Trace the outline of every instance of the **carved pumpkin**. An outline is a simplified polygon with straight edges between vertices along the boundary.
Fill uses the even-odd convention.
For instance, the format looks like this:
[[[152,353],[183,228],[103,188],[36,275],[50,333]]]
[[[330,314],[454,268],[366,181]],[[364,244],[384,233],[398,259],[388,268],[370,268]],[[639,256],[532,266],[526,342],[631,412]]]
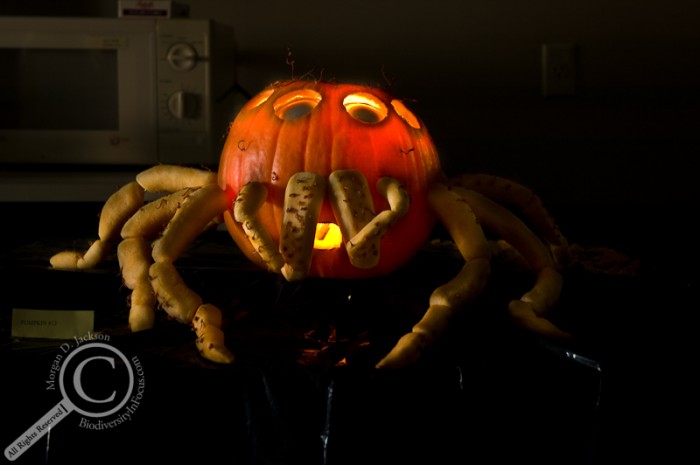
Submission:
[[[556,303],[562,286],[558,258],[569,258],[569,245],[537,196],[523,186],[494,176],[464,175],[449,181],[443,179],[436,150],[423,124],[399,100],[393,100],[381,90],[355,85],[300,81],[289,81],[270,86],[245,105],[231,126],[221,157],[218,179],[209,171],[163,165],[146,170],[110,197],[100,216],[99,237],[84,254],[73,250],[58,253],[50,259],[54,268],[91,268],[105,258],[111,245],[120,239],[118,254],[125,285],[132,290],[129,323],[133,331],[153,327],[155,300],[172,318],[192,324],[197,333],[197,347],[206,358],[221,363],[232,363],[234,355],[225,347],[221,311],[188,288],[172,264],[212,220],[223,215],[232,238],[251,261],[292,281],[309,276],[332,278],[359,278],[389,273],[409,260],[427,239],[437,218],[443,223],[465,262],[455,277],[431,293],[427,311],[376,366],[380,368],[396,368],[412,363],[444,332],[452,318],[482,292],[490,274],[493,249],[483,229],[502,239],[503,250],[529,266],[536,274],[535,285],[520,298],[509,302],[508,310],[519,325],[547,337],[566,339],[572,337],[544,317]],[[143,206],[145,191],[171,193]],[[341,233],[341,243],[331,243],[334,222]],[[523,218],[491,198],[517,206]],[[613,264],[602,255],[592,257]],[[320,237],[322,248],[313,248]],[[522,219],[536,226],[532,231]],[[156,237],[150,249],[146,243]]]
[[[315,173],[326,179],[336,170],[354,169],[365,175],[377,213],[388,208],[387,199],[377,192],[376,184],[380,178],[388,176],[398,179],[410,196],[410,206],[407,213],[390,228],[382,239],[378,265],[366,269],[351,265],[344,247],[333,244],[314,249],[309,272],[310,276],[337,278],[358,278],[384,274],[404,265],[426,241],[435,223],[435,218],[428,204],[427,195],[430,185],[443,179],[437,151],[424,125],[399,100],[393,99],[380,90],[359,85],[301,81],[275,83],[261,92],[246,104],[232,124],[222,154],[219,170],[219,183],[232,203],[244,185],[252,181],[263,183],[267,189],[267,199],[258,212],[258,220],[278,245],[284,206],[284,192],[290,177],[299,172]],[[229,209],[224,216],[230,234],[248,258],[262,266],[261,260]],[[337,222],[329,202],[325,200],[319,215],[320,228],[324,231]]]

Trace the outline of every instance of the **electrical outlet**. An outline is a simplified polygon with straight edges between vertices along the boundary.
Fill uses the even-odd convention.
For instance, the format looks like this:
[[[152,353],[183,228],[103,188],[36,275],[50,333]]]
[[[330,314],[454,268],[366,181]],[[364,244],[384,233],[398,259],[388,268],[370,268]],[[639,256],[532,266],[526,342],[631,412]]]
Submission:
[[[551,43],[542,45],[542,91],[544,96],[551,96],[574,95],[576,92],[576,46],[571,43]]]

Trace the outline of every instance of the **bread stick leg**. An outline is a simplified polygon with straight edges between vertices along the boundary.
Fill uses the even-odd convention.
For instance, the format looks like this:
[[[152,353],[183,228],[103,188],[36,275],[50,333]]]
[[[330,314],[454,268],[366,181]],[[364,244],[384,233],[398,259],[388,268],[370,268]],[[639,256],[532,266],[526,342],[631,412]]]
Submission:
[[[366,179],[362,173],[354,170],[338,170],[330,174],[329,181],[329,195],[334,212],[346,242],[346,250],[351,263],[358,268],[371,268],[377,265],[380,255],[380,241],[389,228],[400,218],[407,213],[409,206],[409,197],[406,191],[396,179],[389,177],[381,178],[377,183],[377,191],[386,198],[390,208],[375,215],[373,201]]]
[[[412,328],[411,332],[403,336],[396,345],[375,367],[379,368],[399,368],[413,363],[419,359],[422,351],[443,333],[453,315],[480,294],[484,287],[490,274],[490,248],[476,216],[468,204],[457,194],[449,190],[443,185],[438,185],[429,193],[429,201],[434,210],[453,238],[466,263],[456,277],[434,291],[430,298],[430,306],[420,321]]]
[[[285,262],[281,269],[282,274],[289,281],[295,281],[303,278],[307,275],[311,261],[315,236],[315,231],[321,206],[325,197],[326,183],[325,179],[313,173],[299,172],[290,178],[285,191],[285,199],[279,248]]]
[[[261,182],[249,182],[242,188],[233,204],[233,215],[236,222],[240,223],[248,239],[269,271],[278,273],[284,264],[284,260],[270,234],[260,223],[257,216],[257,212],[267,199],[267,188]]]
[[[93,242],[86,252],[68,251],[59,252],[50,258],[50,264],[56,269],[82,269],[91,268],[102,262],[108,255],[114,243],[119,239],[122,227],[129,218],[144,204],[144,189],[135,181],[123,186],[109,197],[102,208],[98,228],[99,239]]]
[[[558,328],[545,317],[558,301],[562,285],[561,274],[556,270],[554,257],[543,241],[519,218],[509,210],[482,194],[459,187],[453,187],[453,190],[466,200],[478,216],[483,225],[505,240],[518,251],[537,275],[535,285],[519,299],[509,303],[508,311],[514,322],[524,328],[547,337],[566,340],[572,338],[571,334]]]
[[[123,281],[126,287],[132,290],[130,301],[129,326],[133,332],[152,328],[155,322],[155,314],[154,310],[156,299],[150,282],[149,271],[151,258],[150,253],[150,248],[143,237],[138,236],[125,239],[118,245],[117,254]]]
[[[205,358],[218,363],[230,363],[234,360],[231,352],[226,348],[221,323],[220,310],[212,305],[203,304],[201,297],[187,286],[177,271],[173,263],[210,222],[229,207],[228,196],[215,184],[208,184],[191,192],[170,221],[161,238],[155,241],[152,252],[154,262],[149,269],[150,280],[159,303],[171,317],[186,324],[192,324],[197,334],[196,346]]]

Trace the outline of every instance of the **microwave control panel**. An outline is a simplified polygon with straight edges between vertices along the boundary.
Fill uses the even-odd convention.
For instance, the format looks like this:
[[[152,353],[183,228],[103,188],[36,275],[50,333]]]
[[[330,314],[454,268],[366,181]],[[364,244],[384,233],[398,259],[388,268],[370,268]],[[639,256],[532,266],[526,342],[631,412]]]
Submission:
[[[217,124],[212,124],[212,118],[216,117],[213,98],[224,91],[215,79],[214,66],[216,50],[212,50],[213,40],[212,22],[204,20],[171,20],[157,22],[157,32],[156,51],[158,55],[157,66],[157,78],[159,141],[158,143],[162,161],[167,162],[168,152],[181,159],[187,152],[200,153],[204,150],[216,154],[216,147],[203,147],[218,138],[212,135],[221,130]],[[233,79],[233,72],[228,78]]]
[[[0,17],[0,105],[0,166],[98,165],[131,166],[161,163],[217,165],[224,138],[235,109],[235,43],[231,27],[215,21],[189,18],[159,19],[76,18],[62,17]]]

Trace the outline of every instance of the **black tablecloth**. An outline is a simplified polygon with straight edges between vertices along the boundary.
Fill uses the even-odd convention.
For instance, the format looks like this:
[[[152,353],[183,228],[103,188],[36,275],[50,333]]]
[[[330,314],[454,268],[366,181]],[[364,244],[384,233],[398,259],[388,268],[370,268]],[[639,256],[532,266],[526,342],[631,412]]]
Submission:
[[[669,360],[665,332],[683,319],[697,286],[697,273],[671,267],[656,255],[643,263],[636,277],[596,275],[579,268],[564,271],[565,288],[552,319],[578,336],[571,344],[555,343],[515,328],[506,316],[506,303],[533,283],[531,274],[496,267],[485,293],[455,321],[443,339],[428,350],[417,365],[398,371],[377,371],[372,366],[425,311],[430,291],[453,275],[462,266],[453,249],[439,242],[425,248],[407,266],[390,276],[360,281],[311,280],[290,284],[247,263],[224,232],[214,231],[199,239],[177,264],[189,286],[224,310],[227,343],[238,359],[232,366],[220,366],[199,358],[191,329],[166,319],[161,311],[155,329],[133,334],[126,328],[128,291],[121,286],[115,257],[91,271],[61,271],[48,268],[47,258],[56,250],[85,246],[91,237],[24,237],[5,249],[2,259],[2,360],[5,403],[3,438],[5,448],[61,399],[58,393],[46,390],[46,379],[61,341],[13,339],[9,332],[12,308],[94,309],[96,330],[110,336],[109,343],[142,363],[146,382],[143,401],[130,421],[104,432],[80,427],[81,414],[72,413],[19,459],[17,463],[61,463],[86,459],[216,460],[225,463],[510,463],[516,460],[558,464],[599,463],[670,451],[662,444],[670,428],[664,415],[672,398],[666,397],[668,383],[679,387],[675,363]]]

